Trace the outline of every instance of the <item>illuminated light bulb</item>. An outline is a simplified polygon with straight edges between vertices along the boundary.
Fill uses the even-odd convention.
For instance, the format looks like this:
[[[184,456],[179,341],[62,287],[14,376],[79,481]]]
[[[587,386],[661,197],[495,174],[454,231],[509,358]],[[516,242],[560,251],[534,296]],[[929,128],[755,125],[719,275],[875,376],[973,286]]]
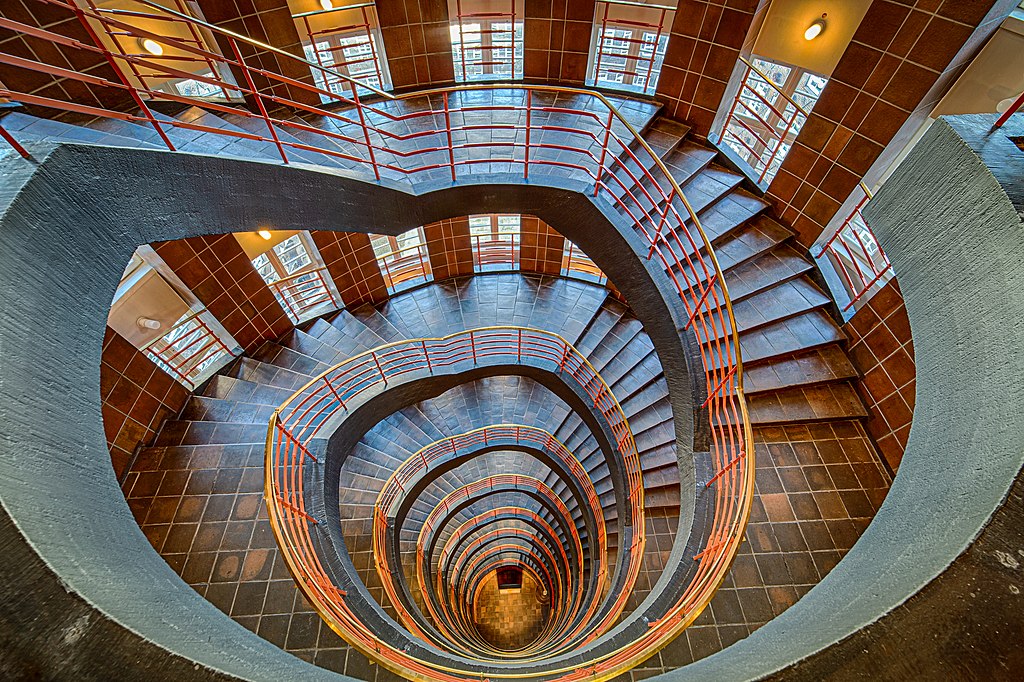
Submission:
[[[332,0],[320,0],[320,4],[321,6],[324,10],[328,10],[333,9],[333,5]]]
[[[821,18],[817,19],[808,26],[804,33],[804,38],[809,41],[813,40],[823,33],[826,27],[826,14],[823,14]]]
[[[163,54],[164,50],[163,46],[158,42],[152,39],[147,38],[145,39],[140,39],[140,44],[143,50],[155,56],[160,56]]]
[[[262,229],[257,232],[264,240],[270,240],[272,237],[272,233],[268,230]]]
[[[161,328],[162,324],[160,321],[153,319],[144,317],[140,317],[137,319],[137,323],[140,328],[153,330],[157,330]]]

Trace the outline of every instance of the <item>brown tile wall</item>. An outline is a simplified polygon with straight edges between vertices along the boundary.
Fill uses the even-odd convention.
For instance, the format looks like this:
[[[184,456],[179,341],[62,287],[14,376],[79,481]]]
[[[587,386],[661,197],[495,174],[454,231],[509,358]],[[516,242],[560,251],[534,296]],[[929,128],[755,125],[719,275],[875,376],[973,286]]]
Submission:
[[[850,340],[849,356],[863,378],[857,388],[872,415],[865,426],[875,441],[885,461],[893,472],[897,471],[906,446],[915,405],[916,373],[913,344],[907,312],[896,281],[892,280],[859,310],[844,328]]]
[[[115,109],[125,109],[133,106],[133,100],[121,91],[107,87],[96,86],[69,79],[57,79],[49,75],[0,64],[0,80],[11,89],[60,100]],[[102,56],[74,48],[56,45],[48,41],[0,28],[0,52],[88,74],[114,82],[119,82],[116,74]],[[95,44],[73,13],[58,6],[30,0],[4,0],[2,14],[5,18],[36,27],[43,27],[52,32],[72,38],[88,45]],[[53,109],[39,109],[43,115],[53,115]]]
[[[524,79],[528,81],[540,81],[582,85],[586,77],[587,62],[596,3],[592,0],[525,0],[524,43]]]
[[[304,56],[300,38],[286,0],[197,0],[207,21],[218,26],[270,45],[300,57]],[[267,51],[261,51],[241,43],[239,47],[247,64],[312,85],[313,81],[309,68],[301,62]],[[253,78],[259,92],[269,91],[278,96],[291,98],[304,103],[319,105],[320,99],[318,95],[302,88],[271,81],[254,74]],[[233,59],[234,55],[230,46],[222,37],[218,36],[219,45],[223,54]],[[238,85],[245,85],[245,79],[240,71],[234,74]]]
[[[474,264],[468,217],[462,217],[443,221],[424,226],[424,232],[431,270],[436,281],[454,277],[474,274]]]
[[[385,300],[388,296],[386,285],[374,255],[369,236],[365,234],[340,232],[312,231],[311,235],[332,277],[346,307],[354,307],[366,303],[375,303]]]
[[[152,244],[157,253],[211,313],[246,351],[253,351],[266,340],[277,338],[292,326],[280,304],[257,272],[233,235],[227,233]]]
[[[449,26],[448,5],[446,0],[377,0],[376,5],[384,44],[394,89],[400,91],[426,86],[435,86],[454,83],[454,69]]]
[[[158,367],[144,354],[108,326],[105,334],[100,366],[101,408],[106,439],[116,476],[121,480],[127,472],[138,447],[152,444],[164,420],[179,413],[190,395],[187,389]]]
[[[1007,0],[944,1],[918,0],[912,2],[874,1],[870,7],[767,194],[785,223],[794,227],[799,241],[806,246],[812,244],[903,125],[914,116],[923,119],[944,91],[1014,3]]]
[[[657,97],[666,103],[665,113],[674,118],[686,121],[693,129],[693,133],[701,137],[707,137],[759,4],[757,0],[680,0],[675,15],[662,71],[657,88]]]
[[[565,242],[564,237],[539,219],[533,216],[523,216],[521,220],[521,232],[520,269],[525,272],[532,272],[557,275],[561,273],[562,258]]]

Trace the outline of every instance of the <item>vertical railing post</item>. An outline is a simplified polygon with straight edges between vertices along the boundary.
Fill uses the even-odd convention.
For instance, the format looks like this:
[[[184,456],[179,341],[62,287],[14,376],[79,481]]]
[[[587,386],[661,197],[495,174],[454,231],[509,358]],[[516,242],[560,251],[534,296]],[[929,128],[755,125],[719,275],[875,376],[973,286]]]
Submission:
[[[374,360],[376,367],[382,378],[384,384],[387,385],[387,377],[383,371],[376,352],[372,352],[371,354]]]
[[[366,119],[364,109],[358,94],[358,89],[354,81],[349,82],[353,100],[363,134],[364,140],[371,165],[374,173],[375,179],[379,181],[381,178],[379,166],[376,160],[374,148],[370,136],[370,131]]]
[[[426,346],[426,341],[424,338],[421,342],[424,355],[427,365],[429,373],[433,374],[432,365],[430,360],[429,353]]]
[[[139,94],[137,86],[131,83],[111,53],[106,47],[92,27],[82,9],[70,1],[66,6],[73,11],[97,48],[101,50],[107,62],[114,71],[118,78],[128,89],[132,98],[141,111],[144,117],[153,127],[170,151],[176,151],[175,147],[157,120],[149,106]],[[98,9],[94,3],[90,2],[90,8],[97,13]],[[139,85],[146,86],[139,77]],[[114,38],[115,45],[120,45]]]
[[[31,157],[27,150],[0,124],[0,136],[5,140],[24,158],[29,159]]]
[[[285,304],[289,316],[296,321],[298,321],[299,317],[298,313],[293,308],[288,298],[286,287],[279,282],[275,282],[271,286],[278,294],[281,299]]]
[[[449,164],[452,182],[456,182],[456,176],[453,141],[450,115],[449,100],[449,94],[447,90],[443,94],[443,100],[445,124],[447,143],[447,147],[449,158]],[[460,28],[461,26],[461,18],[460,20]]]
[[[474,365],[477,364],[477,356],[475,342],[475,332],[471,331],[470,334],[471,349],[473,360]]]
[[[526,94],[526,119],[525,142],[524,167],[524,179],[528,179],[529,175],[531,135],[532,107],[532,89],[527,89]]]
[[[610,138],[613,119],[614,110],[610,108],[605,126],[605,133],[602,146],[600,158],[595,179],[594,194],[595,198],[598,195],[601,181]]]
[[[269,115],[261,95],[257,90],[251,73],[244,59],[235,39],[229,36],[227,40],[237,60],[239,67],[242,72],[253,98],[254,98],[261,116],[266,124],[270,135],[280,154],[284,163],[289,163],[287,155]]]

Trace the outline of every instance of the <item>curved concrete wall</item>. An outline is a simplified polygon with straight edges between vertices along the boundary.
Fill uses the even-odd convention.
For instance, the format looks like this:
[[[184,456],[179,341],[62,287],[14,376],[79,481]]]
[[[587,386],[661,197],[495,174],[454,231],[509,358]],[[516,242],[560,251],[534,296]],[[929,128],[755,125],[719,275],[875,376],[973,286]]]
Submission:
[[[747,638],[718,654],[658,678],[668,681],[719,679],[1017,679],[1024,666],[1024,599],[1024,482],[1020,473],[1024,458],[1024,235],[1021,222],[1024,154],[1006,138],[1009,128],[989,136],[990,116],[937,121],[864,212],[897,271],[913,331],[918,377],[915,419],[901,468],[881,509],[853,549],[825,579],[789,610]],[[1001,186],[983,159],[1008,183]],[[1024,128],[1020,115],[1014,127]]]
[[[480,185],[452,187],[417,197],[390,187],[366,184],[341,173],[321,173],[313,183],[309,171],[256,162],[150,151],[70,145],[32,145],[33,163],[9,156],[0,162],[3,180],[0,190],[0,295],[0,420],[4,424],[0,450],[0,572],[5,589],[0,605],[0,671],[10,677],[75,678],[153,678],[338,679],[335,675],[294,658],[237,625],[185,585],[151,547],[134,520],[113,475],[103,433],[99,400],[99,360],[107,310],[123,266],[137,245],[162,240],[235,231],[268,224],[281,228],[396,232],[466,212],[519,211],[534,213],[584,247],[633,304],[660,356],[672,397],[678,444],[688,452],[693,435],[692,375],[678,338],[684,317],[670,295],[667,279],[638,256],[645,251],[634,233],[618,230],[577,187],[503,186],[478,178]],[[684,469],[679,552],[687,537],[696,480]],[[624,248],[638,257],[622,258]]]

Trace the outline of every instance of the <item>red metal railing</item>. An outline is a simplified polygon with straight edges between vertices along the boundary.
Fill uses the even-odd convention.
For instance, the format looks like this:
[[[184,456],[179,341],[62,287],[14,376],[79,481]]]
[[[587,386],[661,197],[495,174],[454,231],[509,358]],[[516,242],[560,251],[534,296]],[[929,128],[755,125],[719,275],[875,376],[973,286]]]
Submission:
[[[829,261],[840,275],[850,297],[850,301],[842,310],[848,310],[869,293],[878,288],[892,277],[892,265],[882,250],[868,224],[864,219],[861,211],[871,198],[871,192],[861,183],[858,190],[864,195],[834,235],[824,243],[816,257],[820,259],[827,255]]]
[[[324,9],[293,15],[293,19],[301,22],[312,54],[321,71],[315,72],[324,88],[333,92],[346,89],[348,84],[347,80],[328,75],[331,70],[340,71],[366,85],[382,88],[385,81],[377,46],[373,32],[376,25],[376,5],[373,1]],[[314,28],[313,23],[327,24],[325,28]],[[335,18],[337,23],[328,21],[328,17]],[[339,45],[331,45],[331,41],[338,41]],[[352,13],[357,13],[357,18],[351,18]],[[351,39],[357,42],[344,42]]]
[[[566,276],[581,275],[589,279],[595,279],[599,284],[604,284],[608,281],[607,277],[601,269],[580,249],[573,242],[566,240],[566,247],[563,255],[562,270],[562,274]]]
[[[272,143],[286,164],[289,150],[314,151],[365,169],[375,178],[436,179],[436,172],[457,181],[478,171],[521,169],[523,178],[566,174],[587,185],[595,198],[619,213],[649,245],[648,260],[656,259],[677,290],[687,317],[685,328],[696,336],[705,372],[706,408],[712,442],[710,453],[715,501],[708,545],[693,558],[699,563],[691,584],[665,617],[653,623],[647,635],[587,668],[565,669],[563,679],[578,679],[594,673],[609,677],[648,657],[700,614],[727,573],[742,538],[750,512],[754,477],[752,437],[742,390],[742,368],[737,331],[725,282],[710,241],[694,211],[664,163],[606,97],[584,89],[524,85],[518,86],[474,85],[395,97],[370,87],[383,101],[372,105],[359,100],[360,84],[335,71],[331,74],[347,81],[352,95],[347,97],[251,64],[239,49],[272,53],[280,60],[298,60],[306,69],[330,71],[284,51],[165,8],[149,0],[133,0],[141,15],[163,14],[210,32],[231,48],[231,56],[203,52],[176,39],[133,26],[125,14],[72,7],[91,31],[94,23],[127,36],[157,40],[168,47],[213,60],[220,67],[245,76],[237,88],[249,104],[245,108],[175,95],[130,82],[130,66],[152,69],[163,76],[194,79],[217,87],[226,82],[161,64],[145,56],[114,54],[97,36],[93,45],[0,16],[0,26],[42,40],[103,57],[119,76],[115,81],[14,55],[0,54],[1,63],[128,94],[138,105],[136,114],[21,92],[0,89],[0,96],[25,104],[152,125],[169,149],[175,149],[169,133],[181,129]],[[465,679],[467,671],[440,671],[373,637],[345,607],[336,590],[312,571],[315,565],[291,556],[308,520],[292,510],[293,500],[269,496],[268,505],[286,526],[274,528],[302,589],[333,626],[345,629],[359,650],[404,675]],[[148,102],[159,100],[196,105],[215,113],[229,113],[262,121],[268,131],[262,134],[152,115]],[[325,108],[309,105],[299,94],[331,97],[349,108]],[[319,116],[321,128],[292,117],[293,112]],[[277,129],[301,132],[307,141],[279,138]],[[417,105],[397,114],[395,104],[418,97]],[[479,142],[468,134],[483,130],[499,133]],[[67,0],[38,0],[67,7]],[[273,117],[270,109],[288,112]],[[325,595],[338,597],[332,605]]]
[[[210,328],[200,316],[205,310],[189,315],[178,321],[168,333],[148,345],[145,351],[157,364],[191,389],[195,389],[196,381],[209,366],[224,354],[231,355],[231,351]]]
[[[429,252],[426,243],[420,243],[414,245],[398,248],[376,257],[377,261],[389,292],[393,293],[403,284],[420,280],[429,281],[432,275],[429,259]]]
[[[499,236],[485,235],[471,235],[472,249],[475,271],[480,272],[486,269],[518,269],[520,259],[521,233],[503,233]]]
[[[500,77],[505,74],[495,71],[494,67],[508,67],[509,71],[506,78],[511,79],[516,77],[517,18],[516,5],[518,0],[506,0],[508,9],[504,11],[496,11],[490,7],[496,2],[482,3],[478,0],[456,0],[456,20],[459,38],[456,48],[459,54],[458,61],[461,71],[456,73],[456,79],[463,82],[481,79],[486,76]],[[471,67],[480,67],[483,73],[474,77],[467,69]],[[478,36],[479,44],[467,44],[466,36]],[[508,50],[509,60],[501,59],[495,52]],[[467,58],[467,52],[480,52],[480,58]],[[466,8],[485,4],[488,6],[478,11]],[[503,24],[507,22],[509,29],[494,28],[494,24]],[[479,27],[472,30],[467,30],[466,21]]]
[[[572,567],[564,543],[558,542],[558,535],[548,522],[534,511],[520,507],[505,506],[491,508],[460,525],[447,539],[438,556],[436,571],[430,566],[436,577],[435,594],[441,594],[443,590],[443,581],[447,571],[447,560],[455,545],[459,544],[463,536],[479,531],[486,526],[508,518],[514,519],[528,527],[535,538],[537,531],[551,540],[558,550],[566,576],[569,580],[566,595],[572,597],[572,610],[567,612],[570,620],[577,613],[582,599],[583,569],[583,559],[580,553],[575,554],[575,584],[572,580]],[[547,629],[538,637],[536,641],[548,641],[548,632],[560,624],[560,616],[549,620]],[[426,582],[419,575],[421,595],[424,602],[431,605]],[[577,547],[581,547],[578,534],[570,521],[565,524]],[[478,647],[490,648],[496,656],[506,652],[498,651],[480,638],[475,638]],[[560,614],[563,610],[562,600],[552,600],[552,610]],[[463,627],[463,638],[477,634],[476,629]],[[486,537],[480,535],[475,542],[481,545]],[[515,536],[524,531],[514,527]],[[475,591],[470,587],[465,592],[472,595]],[[417,562],[422,564],[422,551]],[[447,602],[441,601],[442,606],[447,606]],[[530,653],[529,647],[523,653]],[[581,586],[574,590],[574,585]]]
[[[769,76],[741,56],[744,67],[744,73],[740,87],[723,124],[722,141],[727,144],[749,164],[757,176],[758,183],[770,182],[777,172],[808,114],[795,100],[780,89]]]
[[[428,471],[468,450],[502,444],[526,445],[544,450],[563,463],[583,492],[596,526],[598,556],[604,557],[608,543],[603,510],[589,474],[570,451],[547,431],[526,425],[500,424],[478,429],[433,443],[415,453],[399,466],[380,491],[375,506],[373,534],[378,573],[391,601],[405,625],[427,639],[415,619],[403,605],[390,577],[394,568],[389,564],[386,543],[395,506],[409,488]],[[417,576],[422,589],[426,588],[430,557],[424,557],[424,546],[440,516],[449,512],[453,504],[461,499],[447,498],[430,514],[422,526],[417,544]],[[627,562],[627,574],[638,573],[643,554],[643,541],[631,546]],[[583,620],[565,639],[576,636],[589,622],[598,605],[597,595],[593,595],[590,609]],[[613,608],[612,619],[620,613],[629,592],[624,590]],[[444,622],[425,595],[424,600],[435,623]],[[590,631],[588,641],[598,636],[601,630],[600,626]],[[599,582],[605,577],[605,567],[602,562],[599,572]],[[566,360],[569,366],[585,366],[577,360]],[[576,537],[577,551],[582,553],[582,546]],[[640,515],[641,511],[634,506],[633,515]],[[445,555],[442,551],[441,563]]]
[[[281,279],[269,284],[279,301],[283,303],[288,315],[294,322],[298,322],[304,313],[328,303],[335,309],[342,306],[336,299],[327,281],[326,268],[321,267],[308,270]]]
[[[1019,111],[1024,107],[1024,92],[1022,92],[1007,109],[1006,111],[999,116],[993,126],[993,129],[1002,127],[1009,119],[1013,115]]]
[[[461,332],[445,338],[401,341],[362,354],[336,366],[314,379],[275,412],[269,426],[266,494],[272,522],[294,554],[296,576],[317,572],[306,584],[317,587],[330,578],[321,570],[307,524],[317,522],[307,513],[302,480],[306,460],[317,461],[309,443],[334,416],[347,411],[354,401],[366,392],[411,372],[429,375],[487,362],[516,363],[529,359],[533,365],[541,364],[575,382],[605,421],[622,461],[629,517],[619,522],[633,529],[633,538],[620,592],[595,629],[601,633],[617,619],[639,573],[644,544],[644,490],[638,453],[627,420],[614,396],[594,368],[565,340],[551,332],[515,327],[492,327]],[[377,502],[381,513],[375,514],[375,540],[381,540],[386,530],[386,514],[410,478],[442,456],[450,456],[452,440],[445,439],[427,456],[425,451],[400,468]],[[336,617],[335,623],[345,622],[322,588],[310,594],[313,603]],[[586,478],[586,473],[567,451],[560,451],[557,443],[541,438],[546,447],[562,456],[578,477]],[[542,437],[533,430],[519,432],[519,438],[533,442]],[[385,555],[383,544],[374,544],[378,559]],[[429,516],[423,527],[431,529],[437,514]],[[603,520],[596,494],[590,499]],[[395,598],[392,604],[401,611],[401,601]],[[410,618],[407,625],[422,635]],[[468,439],[481,438],[481,434],[470,432]],[[603,551],[603,528],[598,539]]]
[[[534,477],[507,474],[488,477],[459,488],[445,498],[448,505],[453,506],[461,500],[471,499],[475,495],[499,491],[532,489],[547,500],[558,512],[567,528],[572,528],[574,542],[581,547],[569,511],[558,495],[545,484]],[[450,583],[446,591],[440,581],[443,566],[438,564],[436,594],[447,594],[448,599],[439,599],[444,617],[436,613],[428,594],[423,595],[435,621],[457,646],[461,639],[450,634],[453,628],[462,633],[460,654],[476,657],[483,653],[495,658],[516,658],[526,654],[532,654],[530,650],[516,654],[500,651],[484,642],[473,637],[473,628],[458,620],[459,612],[451,607],[459,601],[455,596],[454,586]],[[564,604],[559,604],[554,610],[558,613],[552,620],[564,627],[569,611],[562,608]],[[417,542],[418,572],[424,561],[422,545],[427,540],[422,529]],[[569,586],[563,585],[559,588],[560,595],[566,592]],[[555,558],[548,549],[550,559],[554,565]],[[500,534],[508,529],[500,529],[494,532]],[[467,556],[465,551],[459,555],[463,559]],[[421,576],[421,591],[425,585]],[[467,570],[471,571],[476,564],[472,564]],[[479,555],[475,561],[481,561]]]
[[[636,80],[641,79],[644,86],[636,88],[646,94],[654,91],[665,55],[660,50],[662,37],[668,35],[667,25],[676,11],[673,6],[649,4],[624,0],[597,0],[597,12],[600,19],[594,58],[594,84],[615,87],[637,85]],[[627,17],[610,15],[614,7],[618,13],[641,15],[652,13],[657,19],[645,20],[633,16]]]

